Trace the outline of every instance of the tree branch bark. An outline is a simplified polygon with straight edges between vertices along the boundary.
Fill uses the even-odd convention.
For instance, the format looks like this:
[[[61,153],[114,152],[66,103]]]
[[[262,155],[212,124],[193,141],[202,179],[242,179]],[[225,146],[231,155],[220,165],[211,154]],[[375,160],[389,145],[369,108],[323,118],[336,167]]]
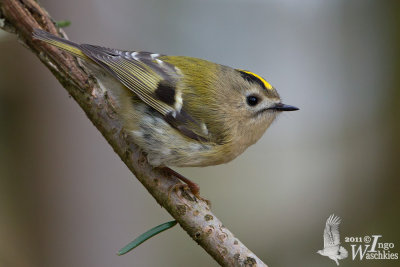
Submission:
[[[122,124],[115,110],[115,102],[108,94],[100,89],[96,81],[79,63],[73,56],[54,47],[32,39],[31,35],[34,28],[41,28],[54,34],[65,37],[63,30],[57,29],[48,13],[33,0],[0,0],[0,28],[7,31],[18,35],[20,42],[39,57],[42,62],[54,75],[81,107],[92,122],[102,134],[127,166],[155,199],[163,207],[178,221],[182,228],[222,266],[266,266],[263,262],[233,235],[211,211],[205,202],[198,200],[189,192],[181,190],[176,193],[169,194],[169,189],[180,181],[175,178],[148,164],[146,157],[132,141],[127,132],[122,128]]]

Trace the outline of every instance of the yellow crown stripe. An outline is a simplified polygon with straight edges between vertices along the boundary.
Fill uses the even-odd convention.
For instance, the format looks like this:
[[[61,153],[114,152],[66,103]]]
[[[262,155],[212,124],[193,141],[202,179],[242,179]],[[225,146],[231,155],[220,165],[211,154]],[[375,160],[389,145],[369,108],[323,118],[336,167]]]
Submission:
[[[260,76],[252,72],[244,70],[239,70],[241,71],[253,76],[254,76],[260,80],[268,90],[272,90],[273,89],[272,85],[271,85],[264,79]]]

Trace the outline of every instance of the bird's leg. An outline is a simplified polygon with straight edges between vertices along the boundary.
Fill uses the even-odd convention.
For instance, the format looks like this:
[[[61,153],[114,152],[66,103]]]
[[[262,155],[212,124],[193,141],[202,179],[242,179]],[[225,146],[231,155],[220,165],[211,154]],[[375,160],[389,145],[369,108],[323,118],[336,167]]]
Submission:
[[[193,194],[195,197],[206,202],[210,207],[211,203],[209,200],[208,200],[200,196],[200,189],[199,185],[193,182],[187,178],[173,170],[167,167],[164,167],[163,170],[185,183],[186,184],[178,184],[173,187],[172,190],[180,189],[181,188],[185,189],[189,189]]]
[[[165,167],[165,169],[168,173],[177,178],[183,182],[188,186],[190,190],[196,197],[198,196],[200,192],[200,188],[199,185],[193,182],[187,178],[173,170],[167,167]]]

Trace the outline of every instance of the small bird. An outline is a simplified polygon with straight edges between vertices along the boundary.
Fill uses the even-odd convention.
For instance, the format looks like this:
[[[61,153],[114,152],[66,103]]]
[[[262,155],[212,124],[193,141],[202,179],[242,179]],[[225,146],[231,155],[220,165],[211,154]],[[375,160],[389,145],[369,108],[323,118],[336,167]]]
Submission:
[[[326,220],[326,225],[324,231],[324,249],[316,252],[321,255],[326,256],[335,261],[338,266],[339,264],[338,260],[344,259],[348,257],[348,251],[344,247],[340,246],[340,241],[339,226],[341,222],[341,218],[333,214]]]
[[[276,89],[258,75],[246,70],[235,69],[197,58],[182,56],[168,56],[156,53],[118,50],[87,44],[78,44],[56,36],[40,29],[34,29],[33,37],[66,51],[79,58],[84,60],[86,66],[92,71],[100,86],[111,93],[117,99],[118,111],[125,128],[132,136],[134,141],[147,155],[148,162],[155,167],[162,167],[186,183],[195,195],[198,195],[199,186],[170,169],[166,166],[206,166],[226,163],[234,159],[248,147],[258,141],[280,112],[299,110],[295,107],[283,104]]]

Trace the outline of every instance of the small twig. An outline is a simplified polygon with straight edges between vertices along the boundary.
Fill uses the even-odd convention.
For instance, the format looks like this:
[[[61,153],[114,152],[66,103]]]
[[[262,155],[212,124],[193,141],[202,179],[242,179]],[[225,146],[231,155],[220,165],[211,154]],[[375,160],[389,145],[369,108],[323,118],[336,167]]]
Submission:
[[[44,65],[48,67],[68,92],[78,103],[92,122],[107,140],[126,165],[156,200],[162,206],[176,219],[183,229],[221,265],[226,266],[266,266],[257,256],[244,246],[222,223],[210,210],[206,203],[197,200],[190,192],[182,191],[169,195],[169,189],[180,182],[169,174],[163,173],[161,169],[156,169],[149,165],[146,158],[124,130],[114,107],[113,99],[100,89],[96,82],[79,64],[74,57],[51,46],[32,40],[31,33],[34,28],[40,28],[57,35],[65,36],[62,30],[56,28],[55,24],[46,11],[33,0],[0,0],[0,29],[17,34],[21,42],[40,58]]]

